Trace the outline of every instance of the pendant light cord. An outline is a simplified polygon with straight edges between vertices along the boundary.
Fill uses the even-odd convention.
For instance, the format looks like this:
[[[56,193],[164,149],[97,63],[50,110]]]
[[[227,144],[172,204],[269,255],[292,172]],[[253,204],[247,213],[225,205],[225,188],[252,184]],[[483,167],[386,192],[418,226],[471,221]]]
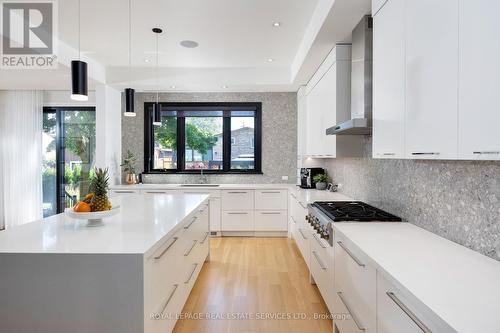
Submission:
[[[132,0],[129,0],[129,85],[131,85],[131,49],[132,37],[131,35],[132,31],[131,26],[132,22],[131,17],[131,4]]]
[[[159,71],[159,58],[158,37],[159,33],[156,33],[156,84],[157,88],[156,93],[156,101],[158,104],[159,100],[159,77],[158,69]]]
[[[78,58],[80,62],[81,60],[81,21],[81,0],[78,0]]]

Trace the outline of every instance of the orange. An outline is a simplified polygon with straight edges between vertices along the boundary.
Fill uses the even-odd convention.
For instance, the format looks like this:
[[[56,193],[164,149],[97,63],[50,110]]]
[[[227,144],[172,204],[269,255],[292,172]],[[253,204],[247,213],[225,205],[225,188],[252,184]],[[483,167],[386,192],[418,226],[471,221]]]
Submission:
[[[81,202],[83,201],[79,202],[74,206],[74,211],[77,212],[91,212],[91,208],[90,205],[85,202]]]

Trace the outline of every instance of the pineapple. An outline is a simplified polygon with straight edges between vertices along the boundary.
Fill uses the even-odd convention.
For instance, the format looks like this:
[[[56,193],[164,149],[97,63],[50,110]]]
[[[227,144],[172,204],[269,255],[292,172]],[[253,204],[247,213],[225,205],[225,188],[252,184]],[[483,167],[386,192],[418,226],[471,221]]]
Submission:
[[[91,200],[90,204],[92,212],[95,212],[109,210],[111,209],[111,204],[108,198],[108,184],[109,180],[108,175],[108,169],[95,168],[95,176],[92,180],[91,185],[92,191],[94,195]]]

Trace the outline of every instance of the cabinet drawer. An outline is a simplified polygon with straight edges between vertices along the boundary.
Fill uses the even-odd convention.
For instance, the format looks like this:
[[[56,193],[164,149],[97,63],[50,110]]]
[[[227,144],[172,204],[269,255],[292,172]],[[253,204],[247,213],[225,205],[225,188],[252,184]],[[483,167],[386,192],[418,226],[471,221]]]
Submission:
[[[241,210],[254,210],[254,190],[228,190],[226,191],[222,191],[222,211]]]
[[[255,227],[254,226],[254,211],[230,211],[228,212],[222,212],[222,231],[254,231]]]
[[[364,325],[352,310],[351,306],[345,296],[342,292],[334,292],[334,302],[335,314],[337,318],[334,321],[334,323],[340,333],[357,333],[376,332],[372,330],[368,331]],[[337,332],[337,330],[334,331]]]
[[[367,264],[364,255],[341,237],[336,237],[335,248],[335,292],[342,294],[344,299],[347,303],[346,307],[350,310],[352,316],[366,329],[366,332],[375,332],[376,328],[376,270]]]
[[[287,224],[287,216],[286,211],[256,211],[255,214],[255,231],[288,231]]]
[[[209,220],[210,226],[210,231],[217,232],[221,231],[221,199],[217,197],[210,197],[210,216]]]
[[[287,210],[287,191],[283,190],[255,190],[255,210]]]
[[[311,259],[310,268],[311,274],[330,312],[333,313],[333,303],[334,281],[334,248],[326,241],[320,238],[318,234],[314,233],[310,239],[310,246],[311,250],[310,261]]]
[[[406,292],[401,291],[380,273],[377,274],[377,319],[378,333],[411,333],[434,332],[452,332],[452,330],[439,323],[439,319],[429,315],[423,308],[410,299]]]
[[[303,225],[299,225],[294,229],[293,236],[301,254],[309,270],[310,268],[310,238],[311,236]]]

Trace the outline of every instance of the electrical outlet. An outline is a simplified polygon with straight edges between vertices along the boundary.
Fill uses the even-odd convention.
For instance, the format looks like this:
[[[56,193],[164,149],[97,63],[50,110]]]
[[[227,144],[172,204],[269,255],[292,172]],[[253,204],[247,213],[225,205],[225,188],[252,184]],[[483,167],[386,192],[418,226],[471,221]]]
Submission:
[[[289,177],[287,176],[283,176],[280,178],[284,181],[288,181]]]

